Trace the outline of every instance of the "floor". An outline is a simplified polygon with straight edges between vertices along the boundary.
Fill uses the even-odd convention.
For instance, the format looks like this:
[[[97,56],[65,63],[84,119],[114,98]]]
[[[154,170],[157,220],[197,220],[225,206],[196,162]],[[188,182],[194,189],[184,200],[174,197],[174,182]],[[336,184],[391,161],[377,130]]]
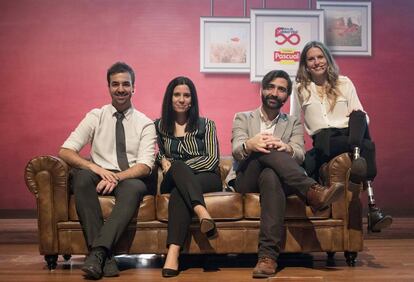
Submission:
[[[343,253],[337,253],[334,261],[327,261],[325,253],[281,255],[279,262],[279,270],[276,276],[261,281],[414,281],[414,219],[408,218],[396,219],[392,227],[381,233],[365,234],[364,251],[359,253],[355,267],[347,267]],[[36,221],[32,219],[0,219],[0,281],[85,281],[80,270],[84,256],[74,256],[66,263],[60,256],[58,267],[53,272],[47,269],[42,256],[39,255],[37,244]],[[117,261],[121,270],[121,276],[114,278],[105,278],[101,281],[182,281],[186,282],[201,281],[241,281],[259,281],[250,277],[257,258],[253,255],[203,256],[186,256],[182,258],[181,265],[185,268],[177,278],[162,279],[161,274],[163,256],[143,255],[141,256],[118,256]]]

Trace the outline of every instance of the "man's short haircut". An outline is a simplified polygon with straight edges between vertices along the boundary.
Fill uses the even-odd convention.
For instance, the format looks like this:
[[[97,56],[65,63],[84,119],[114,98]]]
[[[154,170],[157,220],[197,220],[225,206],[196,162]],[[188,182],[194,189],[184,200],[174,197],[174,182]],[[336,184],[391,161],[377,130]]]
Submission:
[[[114,64],[108,69],[107,73],[107,77],[108,87],[110,84],[110,76],[115,74],[122,73],[129,73],[131,77],[131,81],[133,86],[135,83],[135,74],[133,70],[130,66],[123,62],[117,62]]]
[[[287,72],[286,72],[282,70],[274,70],[269,72],[263,77],[261,85],[262,87],[262,89],[266,89],[267,87],[270,83],[272,81],[276,78],[283,78],[287,80],[288,84],[287,90],[287,94],[290,95],[292,91],[292,82]]]

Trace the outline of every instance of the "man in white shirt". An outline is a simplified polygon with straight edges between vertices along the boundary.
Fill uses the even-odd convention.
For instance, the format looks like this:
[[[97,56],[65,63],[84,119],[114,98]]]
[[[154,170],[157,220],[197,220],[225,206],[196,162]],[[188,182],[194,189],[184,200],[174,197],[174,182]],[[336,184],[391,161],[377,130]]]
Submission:
[[[136,214],[143,196],[149,193],[148,189],[142,179],[149,175],[154,164],[156,133],[153,121],[134,108],[131,102],[131,98],[134,93],[135,74],[131,67],[124,63],[118,61],[107,70],[107,77],[109,92],[112,99],[112,103],[90,111],[64,143],[59,153],[60,157],[74,168],[72,182],[73,191],[75,196],[77,212],[82,226],[87,245],[90,251],[82,268],[87,279],[99,279],[103,276],[118,276],[119,272],[115,260],[112,255],[112,250],[132,218]],[[99,195],[113,195],[116,199],[115,205],[109,218],[104,222],[102,213],[98,198]],[[87,143],[91,143],[90,160],[81,157],[79,152]]]
[[[304,159],[304,147],[303,130],[299,120],[280,111],[281,107],[287,100],[292,90],[292,83],[287,72],[276,70],[266,74],[262,80],[261,91],[262,106],[257,109],[249,112],[237,113],[234,118],[232,132],[232,152],[235,162],[232,170],[227,178],[229,185],[233,184],[236,191],[242,193],[259,192],[261,209],[258,254],[258,261],[253,271],[253,278],[265,278],[275,275],[277,266],[276,262],[281,246],[281,239],[285,214],[286,196],[293,193],[297,194],[314,210],[322,210],[338,199],[343,193],[344,184],[335,184],[330,187],[321,186],[314,179],[307,177],[300,165]]]

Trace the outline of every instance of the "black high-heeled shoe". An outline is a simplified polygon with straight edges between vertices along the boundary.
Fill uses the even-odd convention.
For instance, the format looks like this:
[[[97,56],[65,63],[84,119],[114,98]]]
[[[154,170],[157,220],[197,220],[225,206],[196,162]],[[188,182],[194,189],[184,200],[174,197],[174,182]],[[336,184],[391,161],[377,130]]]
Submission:
[[[163,268],[162,271],[162,277],[168,278],[170,277],[174,277],[179,275],[179,270],[167,268]]]
[[[206,234],[207,238],[210,240],[216,238],[218,235],[216,225],[213,219],[206,218],[202,218],[200,224],[200,229],[202,233]]]

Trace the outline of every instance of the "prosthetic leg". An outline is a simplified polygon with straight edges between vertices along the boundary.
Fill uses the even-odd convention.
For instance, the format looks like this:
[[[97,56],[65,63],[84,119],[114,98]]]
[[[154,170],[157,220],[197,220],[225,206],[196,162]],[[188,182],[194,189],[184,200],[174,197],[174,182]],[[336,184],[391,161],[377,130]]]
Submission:
[[[367,214],[368,222],[368,226],[367,228],[369,232],[381,232],[382,229],[389,227],[392,223],[392,217],[388,215],[383,214],[380,208],[376,207],[373,189],[371,180],[366,180],[366,176],[367,168],[365,159],[360,156],[360,147],[355,147],[352,154],[353,162],[351,168],[351,172],[350,181],[354,183],[359,183],[364,182],[364,187],[368,188],[367,189],[368,197],[368,216]]]
[[[368,219],[368,228],[367,226],[368,231],[375,232],[381,232],[382,229],[389,227],[392,223],[393,219],[390,215],[384,215],[380,208],[376,207],[373,190],[372,183],[369,179],[366,183],[367,187],[368,199],[368,208],[369,208],[367,217]]]

